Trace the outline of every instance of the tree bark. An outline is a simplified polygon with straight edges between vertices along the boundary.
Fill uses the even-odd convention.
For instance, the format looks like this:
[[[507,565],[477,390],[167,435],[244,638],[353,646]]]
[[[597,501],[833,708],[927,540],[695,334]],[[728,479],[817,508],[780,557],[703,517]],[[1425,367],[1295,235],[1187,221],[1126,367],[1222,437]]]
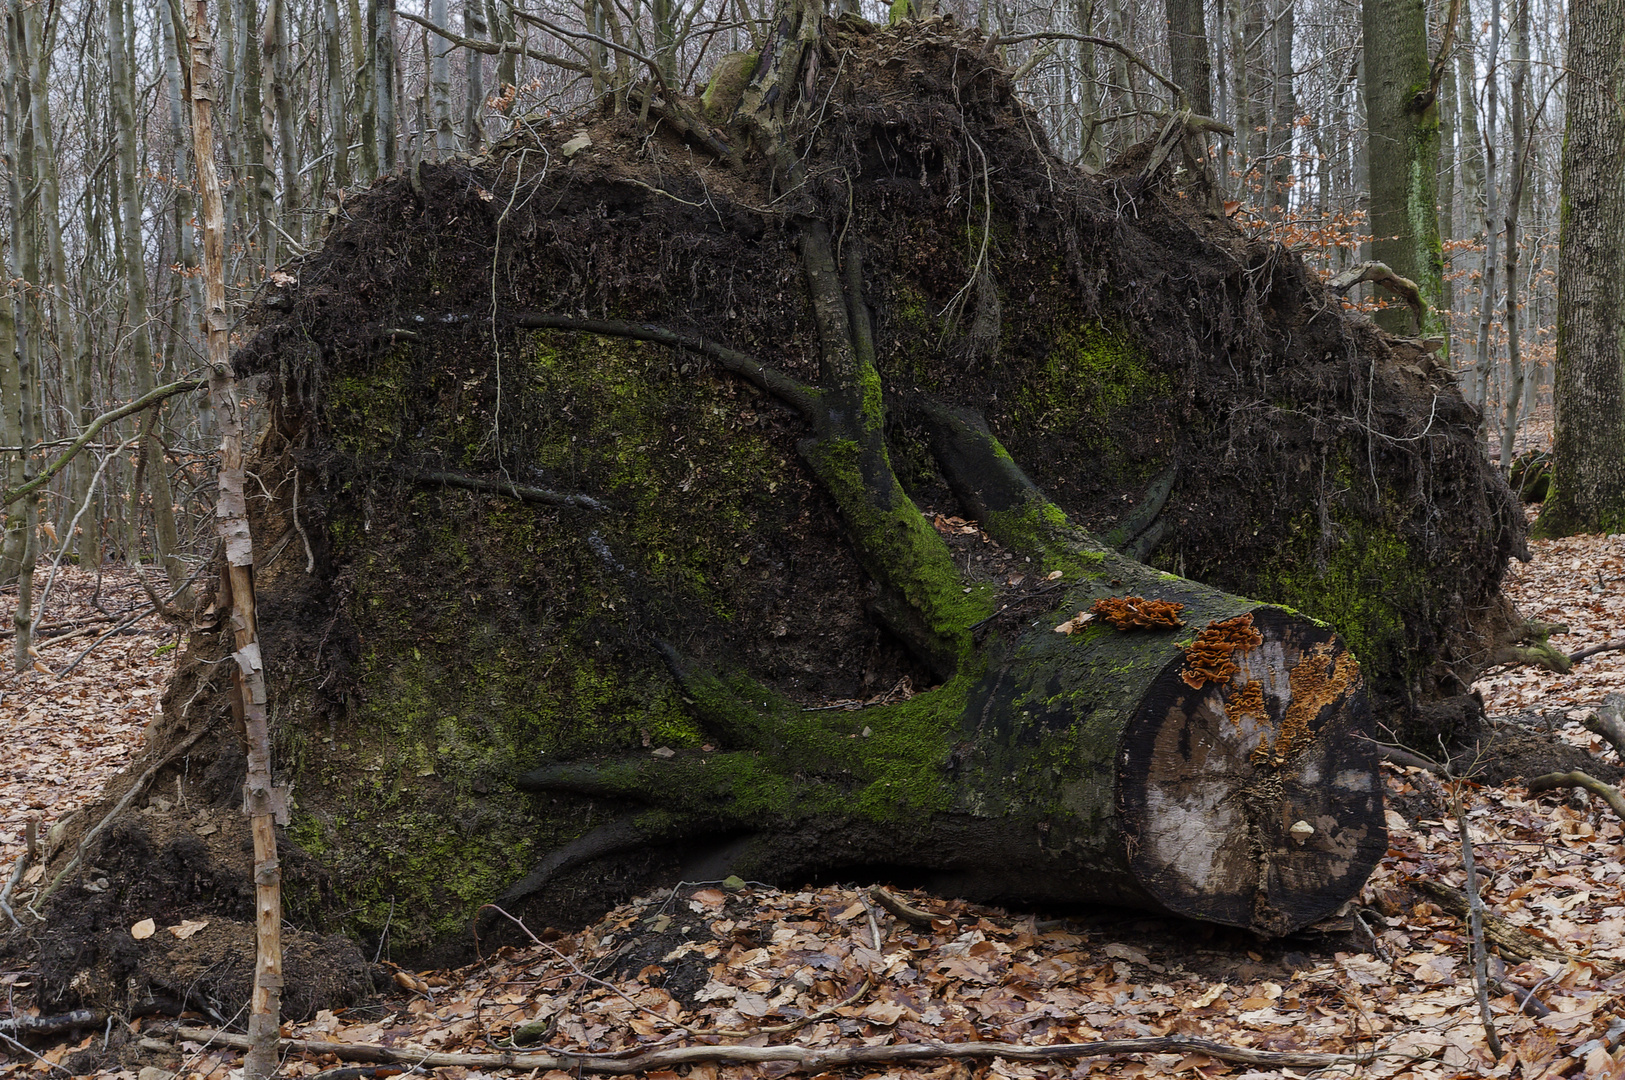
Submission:
[[[149,290],[142,237],[134,77],[130,62],[126,0],[110,0],[108,6],[107,35],[120,197],[116,204],[119,236],[122,242],[122,274],[133,387],[138,397],[151,391],[156,386],[149,314]],[[146,492],[150,497],[154,528],[154,547],[172,592],[183,588],[188,569],[178,554],[178,529],[173,508],[173,496],[162,442],[156,434],[158,424],[151,424],[139,451],[146,462]],[[133,492],[130,524],[135,545],[141,492]]]
[[[1625,331],[1625,290],[1617,260],[1625,247],[1625,189],[1619,180],[1625,169],[1625,123],[1616,104],[1625,92],[1625,71],[1620,52],[1625,40],[1625,3],[1620,0],[1581,0],[1571,6],[1569,21],[1570,71],[1563,164],[1557,311],[1553,485],[1533,530],[1539,537],[1625,530],[1625,361],[1620,340]]]
[[[1529,61],[1529,0],[1514,0],[1515,7],[1512,21],[1513,61],[1511,76],[1511,162],[1504,224],[1505,236],[1505,265],[1504,326],[1507,339],[1508,376],[1503,405],[1499,460],[1503,469],[1510,469],[1523,401],[1526,371],[1523,359],[1519,313],[1521,298],[1518,275],[1520,214],[1526,190],[1528,148],[1526,140],[1525,96]]]
[[[205,280],[205,331],[210,369],[210,397],[221,435],[217,519],[225,553],[221,599],[232,615],[233,711],[243,726],[247,764],[243,808],[251,823],[254,863],[256,958],[248,1024],[250,1047],[244,1062],[244,1075],[256,1080],[277,1074],[278,1034],[282,980],[281,925],[283,915],[275,823],[286,823],[286,790],[273,787],[267,698],[255,603],[252,542],[247,513],[241,413],[229,353],[229,323],[225,300],[223,202],[214,157],[213,115],[213,42],[209,32],[207,0],[194,0],[189,31],[193,144],[200,194]]]
[[[1437,109],[1431,92],[1424,0],[1362,0],[1364,91],[1369,136],[1368,165],[1372,257],[1418,285],[1427,303],[1427,317],[1419,331],[1425,337],[1441,332],[1437,312],[1441,297],[1442,251],[1438,234],[1436,180],[1438,149]],[[1412,333],[1409,316],[1402,310],[1385,309],[1376,316],[1378,324],[1395,333]]]
[[[1212,69],[1203,6],[1200,0],[1165,0],[1164,7],[1170,56],[1170,76],[1183,89],[1194,112],[1204,116],[1213,116],[1211,91]]]

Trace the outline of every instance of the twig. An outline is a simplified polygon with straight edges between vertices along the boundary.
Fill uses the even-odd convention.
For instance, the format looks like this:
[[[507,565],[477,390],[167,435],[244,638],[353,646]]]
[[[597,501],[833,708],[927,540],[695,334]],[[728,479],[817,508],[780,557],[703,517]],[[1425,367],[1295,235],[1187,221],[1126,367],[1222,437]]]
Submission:
[[[1456,822],[1466,876],[1466,889],[1475,989],[1487,1046],[1496,1061],[1503,1055],[1489,1001],[1488,958],[1484,934],[1482,901],[1479,894],[1473,848],[1459,782],[1452,785],[1452,809]]]
[[[1380,960],[1386,963],[1393,959],[1384,947],[1371,926],[1366,922],[1362,913],[1355,907],[1351,912],[1355,923],[1365,934],[1371,944],[1374,955]]]
[[[604,503],[585,495],[559,493],[529,485],[521,485],[505,480],[493,480],[450,472],[405,469],[401,472],[422,483],[437,484],[480,492],[493,493],[531,502],[596,510],[604,509]]]
[[[40,904],[51,896],[64,878],[77,867],[90,842],[142,792],[152,777],[186,751],[211,729],[205,725],[189,735],[174,749],[144,771],[99,823],[81,837],[75,855],[56,875],[34,903]]]
[[[0,495],[0,506],[7,506],[48,484],[51,478],[64,467],[107,425],[157,404],[176,394],[207,387],[206,380],[191,378],[166,384],[119,408],[112,410],[97,417],[61,455],[30,481]]]
[[[0,1039],[11,1047],[24,1053],[35,1059],[39,1063],[49,1068],[58,1070],[71,1077],[71,1071],[59,1064],[51,1062],[34,1051],[30,1048],[0,1031]]]
[[[20,1037],[58,1034],[81,1029],[102,1026],[110,1016],[105,1010],[93,1009],[80,1009],[64,1014],[37,1017],[19,1016],[0,1021],[0,1033]]]
[[[1569,654],[1570,663],[1578,663],[1590,657],[1604,652],[1625,649],[1625,639],[1616,639],[1597,645],[1584,648]]]
[[[1502,993],[1512,996],[1518,1003],[1521,1012],[1538,1018],[1552,1014],[1552,1009],[1536,997],[1534,991],[1503,978],[1495,980],[1496,988]]]
[[[1326,1068],[1341,1065],[1366,1065],[1378,1059],[1377,1050],[1353,1054],[1258,1050],[1178,1035],[1081,1043],[1031,1046],[990,1041],[958,1043],[937,1042],[819,1048],[795,1045],[670,1047],[628,1057],[562,1053],[428,1053],[396,1050],[380,1046],[287,1039],[279,1041],[281,1051],[330,1054],[342,1060],[383,1063],[417,1063],[425,1066],[560,1070],[625,1075],[709,1062],[751,1063],[788,1062],[807,1071],[832,1070],[854,1065],[893,1064],[944,1059],[1043,1061],[1154,1053],[1198,1053],[1226,1062],[1284,1068]],[[182,1026],[175,1029],[177,1038],[196,1040],[211,1039],[220,1044],[246,1050],[248,1037],[206,1028]]]

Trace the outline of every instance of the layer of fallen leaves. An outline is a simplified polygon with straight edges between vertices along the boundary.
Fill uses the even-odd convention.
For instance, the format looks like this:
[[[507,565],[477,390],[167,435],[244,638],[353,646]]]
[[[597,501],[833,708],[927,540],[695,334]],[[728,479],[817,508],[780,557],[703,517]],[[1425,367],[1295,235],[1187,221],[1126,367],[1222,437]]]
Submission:
[[[909,901],[937,917],[930,930],[904,924],[849,885],[786,892],[737,882],[687,886],[629,903],[578,934],[499,952],[483,963],[456,971],[402,975],[420,994],[288,1028],[287,1035],[337,1044],[371,1043],[408,1051],[479,1051],[510,1047],[518,1032],[530,1048],[603,1054],[685,1044],[756,1046],[791,1042],[810,1047],[931,1041],[1001,1041],[1031,1045],[1180,1034],[1262,1049],[1384,1053],[1358,1075],[1377,1078],[1613,1076],[1620,1066],[1604,1044],[1625,998],[1625,975],[1612,973],[1625,956],[1625,910],[1617,823],[1507,790],[1470,812],[1487,904],[1578,959],[1495,964],[1502,987],[1522,986],[1551,1011],[1543,1017],[1524,1015],[1510,990],[1496,989],[1491,1005],[1507,1054],[1491,1062],[1476,1010],[1465,933],[1457,920],[1412,894],[1405,882],[1417,875],[1461,883],[1460,858],[1447,821],[1390,814],[1394,850],[1367,890],[1373,934],[1365,949],[1333,946],[1267,963],[1240,937],[1225,951],[1200,948],[1201,932],[1187,924],[1107,913],[1084,921],[1051,922],[911,893]],[[986,1074],[1016,1078],[1096,1076],[1295,1077],[1303,1072],[1228,1065],[1194,1053],[1046,1064],[995,1061]],[[1401,801],[1422,806],[1438,796],[1431,776],[1414,772],[1389,777]],[[699,1066],[685,1075],[715,1080],[784,1076],[788,1066]],[[970,1075],[943,1066],[894,1068],[865,1075],[939,1080]],[[214,1070],[192,1065],[201,1075],[222,1077],[236,1059],[191,1046]],[[286,1076],[312,1076],[338,1059],[321,1056],[287,1063]]]
[[[1374,1064],[1349,1071],[1364,1077],[1606,1077],[1624,1072],[1625,873],[1621,825],[1603,805],[1561,792],[1532,797],[1519,785],[1467,789],[1468,821],[1487,909],[1573,957],[1568,960],[1491,960],[1491,1010],[1507,1054],[1492,1062],[1476,1007],[1466,928],[1413,886],[1418,879],[1464,885],[1461,852],[1440,780],[1417,770],[1389,770],[1391,851],[1336,932],[1268,945],[1178,922],[1109,911],[1059,922],[910,893],[909,902],[937,916],[929,930],[899,922],[851,885],[785,892],[756,886],[691,885],[623,905],[595,925],[455,971],[401,973],[402,997],[286,1028],[289,1036],[341,1044],[374,1043],[399,1049],[482,1051],[508,1046],[517,1034],[526,1048],[605,1053],[683,1044],[824,1046],[919,1041],[1000,1040],[1027,1045],[1180,1034],[1264,1049],[1384,1053]],[[151,634],[119,640],[62,685],[39,673],[6,676],[0,719],[21,754],[0,777],[0,804],[55,817],[94,793],[139,742],[165,662]],[[1526,616],[1571,623],[1570,650],[1612,633],[1604,617],[1577,619],[1625,589],[1625,539],[1583,538],[1536,545],[1536,562],[1518,568],[1509,585]],[[1152,1054],[1041,1065],[996,1060],[992,1065],[893,1068],[849,1075],[964,1080],[969,1077],[1156,1076],[1249,1078],[1307,1075],[1216,1062],[1201,1055]],[[1606,652],[1568,677],[1505,671],[1485,681],[1493,711],[1574,711],[1625,682],[1625,656]],[[180,1074],[222,1080],[241,1063],[237,1053],[183,1043]],[[700,1065],[683,1074],[704,1080],[778,1077],[787,1066]],[[286,1076],[310,1076],[338,1062],[329,1055],[287,1061]],[[51,1061],[99,1042],[101,1032],[44,1053]],[[58,671],[68,657],[46,650],[41,660]],[[1523,995],[1542,1003],[1545,1016],[1522,1011]],[[475,1070],[439,1069],[442,1078],[480,1077]],[[8,823],[8,862],[21,829]],[[161,1034],[157,1020],[136,1021],[145,1034]],[[38,1071],[38,1062],[20,1057],[10,1067]],[[103,592],[133,604],[134,590]],[[90,582],[76,585],[82,611]],[[1613,754],[1579,731],[1592,750]]]
[[[1551,636],[1552,645],[1567,653],[1625,638],[1625,534],[1585,535],[1547,541],[1531,541],[1532,562],[1511,562],[1503,587],[1524,617],[1567,626],[1569,632]],[[1607,693],[1625,690],[1625,653],[1625,649],[1599,653],[1578,663],[1568,675],[1525,666],[1493,671],[1478,683],[1491,714],[1530,712],[1561,712],[1598,704]]]
[[[36,820],[42,842],[53,825],[92,799],[141,747],[146,726],[156,716],[162,687],[172,666],[176,635],[150,614],[86,652],[95,641],[137,611],[147,600],[131,569],[110,565],[101,575],[71,567],[61,567],[41,618],[38,653],[18,672],[13,659],[12,615],[16,602],[16,587],[0,593],[0,658],[0,730],[6,751],[0,763],[0,885],[9,877],[12,866],[23,850],[27,821]],[[48,570],[40,568],[35,588],[43,588]],[[58,675],[78,661],[68,675]]]

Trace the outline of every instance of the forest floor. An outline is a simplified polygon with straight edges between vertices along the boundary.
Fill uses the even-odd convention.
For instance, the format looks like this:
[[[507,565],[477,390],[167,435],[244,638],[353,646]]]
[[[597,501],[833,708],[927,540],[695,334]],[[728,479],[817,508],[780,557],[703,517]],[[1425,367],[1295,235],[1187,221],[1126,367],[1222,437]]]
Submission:
[[[1227,1061],[1196,1048],[1025,1062],[1013,1051],[991,1059],[806,1068],[812,1076],[928,1078],[1106,1076],[1261,1077],[1619,1077],[1625,1066],[1625,884],[1621,824],[1600,799],[1531,794],[1520,784],[1457,784],[1486,902],[1509,943],[1491,962],[1489,1009],[1504,1055],[1494,1061],[1476,1000],[1466,925],[1424,882],[1463,886],[1462,851],[1447,785],[1426,771],[1388,766],[1390,849],[1351,916],[1288,940],[1264,943],[1247,935],[1119,910],[1023,915],[905,892],[905,900],[935,917],[923,928],[889,915],[864,889],[841,884],[790,892],[736,882],[698,883],[626,904],[590,928],[536,928],[537,943],[453,972],[392,971],[398,991],[366,1007],[289,1022],[285,1034],[334,1048],[289,1057],[283,1075],[305,1078],[337,1066],[347,1048],[370,1043],[404,1053],[492,1053],[530,1024],[532,1051],[614,1053],[693,1046],[717,1060],[645,1072],[658,1080],[776,1078],[798,1068],[789,1061],[747,1064],[725,1060],[773,1043],[818,1049],[996,1041],[1022,1047],[1175,1036],[1251,1051],[1376,1055],[1366,1061],[1319,1068]],[[139,748],[177,639],[151,618],[103,644],[60,678],[92,637],[43,645],[39,670],[3,676],[0,721],[9,758],[0,769],[0,881],[9,875],[31,815],[45,829],[83,803]],[[1610,639],[1625,601],[1625,536],[1536,543],[1531,564],[1514,564],[1508,588],[1524,614],[1570,626],[1554,643],[1569,652]],[[1608,651],[1562,675],[1522,670],[1494,672],[1480,685],[1500,732],[1510,739],[1558,738],[1597,754],[1597,771],[1617,777],[1609,752],[1577,723],[1605,694],[1625,688],[1625,651]],[[241,1063],[238,1051],[183,1038],[169,1056],[130,1040],[122,1065],[100,1054],[104,1030],[51,1047],[0,1048],[0,1073],[137,1077],[140,1064],[158,1062],[186,1079],[223,1080]],[[138,604],[142,592],[126,571],[95,578],[73,571],[58,586],[46,623],[106,618]],[[579,1072],[469,1063],[432,1070],[448,1079],[517,1074],[563,1080]],[[27,970],[0,971],[14,1015],[29,1014]],[[167,1037],[162,1018],[138,1020],[136,1038]]]

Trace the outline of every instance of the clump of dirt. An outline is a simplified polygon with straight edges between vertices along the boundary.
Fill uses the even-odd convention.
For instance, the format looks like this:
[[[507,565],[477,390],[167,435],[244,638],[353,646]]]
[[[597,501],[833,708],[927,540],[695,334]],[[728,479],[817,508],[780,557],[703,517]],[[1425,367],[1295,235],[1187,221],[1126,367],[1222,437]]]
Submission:
[[[41,1006],[49,1011],[88,1006],[123,1014],[196,1010],[223,1022],[245,1006],[252,991],[255,951],[251,840],[240,813],[205,807],[179,807],[164,795],[150,795],[141,811],[115,823],[85,854],[83,865],[63,882],[47,906],[47,922],[35,942],[31,964],[39,978]],[[285,1016],[301,1017],[350,1004],[374,992],[374,970],[350,940],[284,927]],[[294,888],[319,888],[315,864],[295,847],[283,849],[284,881]],[[138,939],[134,930],[149,919],[154,933]]]
[[[1537,718],[1531,718],[1536,726],[1505,719],[1476,737],[1465,740],[1451,755],[1451,769],[1455,774],[1483,784],[1496,785],[1529,780],[1546,773],[1579,771],[1586,772],[1608,783],[1617,784],[1625,774],[1625,768],[1587,752],[1548,728]]]

